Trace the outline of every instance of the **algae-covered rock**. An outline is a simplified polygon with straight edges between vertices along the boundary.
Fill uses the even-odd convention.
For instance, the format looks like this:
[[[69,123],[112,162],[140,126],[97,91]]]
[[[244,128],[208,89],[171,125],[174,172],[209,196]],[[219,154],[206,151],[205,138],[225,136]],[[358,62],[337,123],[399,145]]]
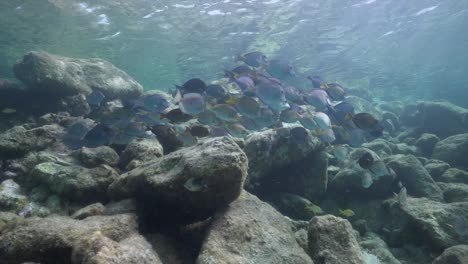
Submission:
[[[81,264],[104,264],[108,263],[119,264],[162,264],[162,263],[157,254],[143,236],[137,234],[133,234],[119,242],[113,240],[107,237],[100,231],[97,231],[92,234],[79,240],[74,246],[72,254],[72,263]]]
[[[114,198],[121,199],[135,197],[141,200],[143,206],[148,206],[148,210],[154,210],[159,206],[167,206],[173,214],[180,214],[186,216],[185,220],[189,220],[191,216],[209,214],[235,200],[240,193],[247,173],[247,156],[231,138],[222,137],[208,139],[188,148],[185,148],[144,164],[122,175],[109,186],[109,194]]]
[[[427,197],[434,200],[438,201],[442,201],[442,192],[430,175],[429,173],[415,156],[411,155],[407,155],[405,156],[395,156],[389,157],[390,161],[388,162],[388,166],[396,173],[398,180],[402,182],[407,189],[409,195],[417,197]]]
[[[287,192],[297,194],[309,199],[313,198],[325,192],[327,188],[328,176],[327,172],[328,162],[328,158],[321,145],[319,140],[308,133],[304,138],[298,139],[291,134],[294,128],[290,128],[269,129],[264,131],[252,133],[246,140],[244,150],[249,159],[249,186],[254,186],[258,184],[262,188],[271,192]]]
[[[455,168],[452,168],[448,169],[442,174],[438,180],[442,182],[461,183],[468,184],[468,172],[466,171]]]
[[[438,142],[435,147],[433,151],[432,158],[444,161],[455,167],[468,168],[467,158],[468,156],[468,133],[460,134],[452,136]]]
[[[41,127],[30,129],[29,130],[22,126],[16,126],[0,134],[0,159],[11,159],[20,157],[30,152],[43,150],[49,147],[54,143],[63,135],[64,131],[60,126],[54,125],[46,125]]]
[[[433,264],[463,264],[468,263],[468,245],[456,245],[458,246],[453,246],[447,249],[437,258],[431,263]]]
[[[467,184],[457,183],[445,183],[439,182],[441,183],[438,183],[443,192],[444,201],[449,203],[456,202],[468,202],[468,186]]]
[[[90,148],[84,147],[80,149],[79,154],[80,161],[87,167],[95,167],[103,164],[111,166],[116,166],[119,160],[119,156],[116,151],[111,148],[107,146],[102,146],[95,148]]]
[[[441,177],[450,167],[451,166],[447,163],[446,162],[432,159],[430,160],[428,160],[424,165],[424,166],[431,176],[435,181],[439,181]]]
[[[86,97],[82,94],[76,94],[78,95],[68,96],[62,98],[56,102],[57,106],[56,107],[57,111],[63,111],[67,112],[72,116],[77,117],[86,115],[90,113],[91,112],[91,108],[88,103]]]
[[[420,149],[422,154],[426,157],[431,157],[433,150],[435,146],[440,140],[436,135],[427,133],[424,133],[419,137],[415,143],[415,147],[416,146]]]
[[[135,140],[129,143],[124,150],[120,158],[119,164],[124,168],[129,167],[126,169],[133,169],[143,162],[148,161],[161,157],[164,153],[163,148],[159,142],[156,138],[146,138],[141,140]]]
[[[111,202],[105,205],[105,209],[104,214],[109,215],[119,214],[130,213],[136,213],[137,209],[137,203],[135,199],[125,199],[123,200]]]
[[[36,165],[31,173],[32,177],[36,179],[40,182],[46,184],[51,191],[75,201],[81,202],[102,200],[106,198],[106,192],[109,185],[116,179],[118,175],[116,171],[107,165],[102,165],[93,169],[89,169],[75,165],[52,162],[46,162]]]
[[[102,215],[105,211],[105,206],[100,203],[93,203],[76,211],[73,215],[70,216],[74,219],[76,219],[81,220],[90,216]]]
[[[217,212],[214,218],[195,264],[202,264],[234,263],[238,264],[259,263],[271,263],[300,264],[313,263],[311,259],[297,243],[295,239],[289,223],[284,217],[273,208],[247,192],[243,192],[239,198],[225,208]]]
[[[89,217],[83,220],[74,220],[68,217],[54,216],[43,218],[35,217],[24,219],[8,229],[3,230],[0,234],[0,263],[19,263],[30,261],[44,263],[70,263],[72,250],[77,243],[97,231],[101,232],[105,236],[116,241],[120,241],[136,231],[137,227],[136,218],[134,215],[115,215],[113,216],[95,216]]]
[[[51,54],[41,51],[31,51],[14,65],[14,70],[16,77],[24,83],[31,89],[39,90],[43,92],[51,94],[57,97],[81,94],[89,95],[94,90],[99,90],[105,95],[107,99],[128,98],[135,98],[142,94],[143,90],[142,86],[127,74],[110,63],[101,59],[74,59]]]
[[[364,238],[363,236],[361,242],[360,240],[360,245],[365,251],[369,252],[378,257],[378,259],[382,262],[380,263],[391,264],[401,264],[401,263],[391,252],[385,241],[380,238],[377,234],[373,233],[367,233],[367,234]]]
[[[26,206],[29,202],[28,198],[23,194],[19,185],[10,179],[1,182],[0,187],[0,211],[11,211],[17,213]]]
[[[308,244],[309,251],[308,252],[316,263],[339,264],[362,264],[365,262],[354,231],[349,221],[341,218],[330,215],[325,215],[323,216],[317,216],[311,219],[309,223],[308,238],[309,239]]]
[[[275,198],[273,202],[276,208],[282,213],[294,219],[309,220],[313,217],[319,215],[324,214],[321,208],[313,203],[307,199],[298,195],[287,193],[280,193],[276,199]]]
[[[450,103],[448,102],[422,102],[417,105],[418,117],[418,126],[426,133],[433,133],[441,138],[445,138],[454,135],[468,132],[468,110]]]

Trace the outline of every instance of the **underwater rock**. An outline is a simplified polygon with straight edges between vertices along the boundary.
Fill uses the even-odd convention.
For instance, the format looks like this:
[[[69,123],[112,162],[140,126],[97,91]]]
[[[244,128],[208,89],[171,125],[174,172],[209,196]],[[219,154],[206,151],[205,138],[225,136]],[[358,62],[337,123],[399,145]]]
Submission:
[[[422,102],[417,105],[417,109],[419,116],[419,120],[417,125],[421,128],[424,133],[429,133],[434,134],[441,138],[445,138],[454,135],[468,132],[468,110],[450,103],[448,102]]]
[[[468,168],[467,158],[468,156],[468,133],[460,134],[449,137],[437,143],[433,151],[432,158],[444,161],[455,167]]]
[[[454,227],[457,222],[457,218],[468,219],[468,202],[449,203],[449,204],[437,202],[426,198],[408,198],[407,204],[404,206],[398,206],[399,210],[403,212],[410,221],[411,226],[427,239],[428,244],[438,249],[444,249],[456,245],[464,243],[468,243],[468,236],[465,236],[458,234]]]
[[[309,254],[312,256],[315,263],[340,264],[363,264],[364,262],[363,256],[354,231],[349,221],[332,215],[325,215],[312,218],[309,223],[308,235],[309,241],[308,240]]]
[[[20,157],[30,152],[43,150],[53,145],[64,132],[62,127],[55,125],[46,125],[41,127],[35,128],[29,130],[21,126],[16,126],[0,134],[0,159],[11,159]]]
[[[183,243],[180,238],[176,238],[161,234],[157,233],[151,234],[145,234],[145,237],[152,246],[164,264],[183,264],[194,263],[196,256],[196,254],[193,249]]]
[[[442,201],[442,192],[430,175],[429,173],[415,156],[411,155],[397,155],[395,156],[390,156],[387,165],[395,172],[397,176],[397,180],[401,181],[403,185],[407,188],[409,195],[416,197],[426,197],[438,201]]]
[[[129,170],[136,168],[139,165],[147,161],[150,161],[157,158],[162,157],[164,152],[163,148],[159,142],[156,138],[144,138],[140,140],[136,139],[129,143],[124,150],[121,155],[119,162],[120,166]]]
[[[96,148],[91,148],[83,147],[79,150],[78,155],[81,162],[87,167],[93,168],[103,164],[111,166],[116,166],[119,160],[119,156],[115,150],[107,146],[101,146]]]
[[[461,183],[468,184],[468,172],[455,168],[449,168],[451,169],[447,169],[438,180],[438,181],[442,182],[453,183]]]
[[[379,263],[392,264],[402,264],[391,252],[385,241],[380,238],[377,234],[373,233],[367,233],[366,236],[362,237],[360,242],[360,246],[366,251],[378,257],[381,262]]]
[[[106,205],[104,214],[109,215],[121,214],[128,213],[136,213],[137,209],[137,204],[135,200],[133,199],[126,199],[118,201],[107,203]]]
[[[356,113],[368,113],[380,120],[382,118],[382,114],[373,104],[373,103],[367,100],[357,96],[347,96],[346,98],[346,102],[347,102],[354,106],[355,112]]]
[[[295,128],[287,128],[269,129],[264,131],[252,133],[246,140],[244,150],[249,160],[249,185],[253,186],[257,185],[266,192],[287,192],[297,194],[309,199],[319,195],[326,191],[328,179],[327,169],[328,165],[328,158],[319,140],[308,133],[304,138],[297,138],[293,136],[291,131]]]
[[[409,155],[420,156],[420,150],[415,146],[409,145],[405,143],[397,143],[399,144],[395,144],[395,148],[393,152],[393,154],[398,154]]]
[[[305,198],[298,195],[287,193],[280,193],[275,198],[273,202],[274,206],[283,214],[294,219],[306,220],[310,220],[312,217],[323,214],[323,212],[321,208]]]
[[[71,214],[71,218],[81,220],[86,218],[90,216],[93,216],[100,215],[104,214],[105,208],[101,203],[93,203],[76,211],[72,216]]]
[[[441,176],[450,168],[450,165],[447,163],[443,161],[432,159],[430,160],[428,160],[424,165],[424,166],[431,176],[435,181],[439,181]]]
[[[107,216],[95,216],[89,217],[83,220],[74,220],[68,217],[54,216],[43,218],[34,217],[25,219],[21,218],[0,233],[0,263],[19,263],[30,261],[45,263],[70,263],[73,249],[79,240],[83,239],[98,231],[103,235],[115,241],[120,241],[126,238],[137,230],[137,224],[135,215],[126,214],[121,215]]]
[[[27,197],[23,194],[19,185],[10,179],[1,182],[0,187],[0,211],[11,211],[17,213],[26,206],[29,202]]]
[[[467,184],[455,183],[444,183],[440,182],[442,183],[438,183],[439,187],[443,190],[444,201],[448,203],[459,202],[468,202],[468,186]]]
[[[64,111],[70,113],[71,116],[76,116],[74,117],[83,116],[88,114],[92,111],[86,99],[86,97],[82,94],[77,94],[79,95],[69,96],[60,99],[57,103],[57,110],[60,111]]]
[[[111,197],[120,199],[136,197],[142,202],[141,206],[148,206],[148,210],[154,210],[159,206],[169,208],[176,219],[178,214],[183,221],[189,221],[193,218],[210,215],[217,209],[227,205],[238,197],[242,189],[247,172],[248,161],[246,155],[230,137],[209,138],[194,146],[182,149],[144,164],[122,175],[110,185],[108,191]]]
[[[356,148],[349,154],[348,161],[344,167],[340,169],[338,173],[330,181],[328,187],[331,193],[356,195],[357,194],[365,195],[369,197],[384,198],[391,196],[393,192],[391,185],[395,178],[395,174],[391,171],[386,175],[379,177],[373,177],[372,172],[359,166],[358,161],[364,154],[369,153],[376,160],[380,160],[380,158],[376,153],[369,149],[365,148]],[[371,185],[366,187],[363,181],[363,175],[369,175],[372,179]]]
[[[148,241],[142,236],[138,234],[132,234],[128,237],[118,242],[106,237],[101,231],[97,231],[92,234],[79,240],[74,246],[72,254],[72,263],[79,264],[103,264],[107,263],[118,264],[162,264],[161,260]]]
[[[57,124],[63,127],[67,128],[74,124],[76,122],[82,118],[80,117],[73,117],[67,112],[60,112],[56,113],[50,113],[40,116],[37,122],[39,126]],[[90,124],[94,123],[94,121],[90,119],[85,119],[87,123],[91,123]]]
[[[287,220],[271,206],[261,201],[255,196],[244,191],[236,201],[216,213],[213,220],[198,257],[195,263],[200,264],[235,263],[237,264],[258,263],[312,264],[313,262],[296,241],[290,226]]]
[[[52,162],[45,162],[37,165],[31,173],[31,177],[48,186],[51,191],[62,196],[78,202],[91,202],[104,200],[107,198],[106,194],[108,186],[117,178],[118,174],[114,169],[106,165],[101,165],[93,169],[89,169],[75,165]]]
[[[441,255],[432,262],[432,264],[463,264],[468,263],[468,245],[457,245],[446,249]]]
[[[117,68],[113,64],[101,59],[79,59],[69,58],[51,54],[41,51],[31,51],[14,65],[14,72],[17,78],[27,85],[31,89],[59,97],[68,96],[79,94],[89,95],[94,90],[98,90],[104,94],[107,100],[118,99],[120,98],[125,99],[135,98],[139,96],[143,93],[143,87],[123,71]]]
[[[362,147],[365,148],[369,149],[373,151],[380,157],[385,157],[391,155],[392,155],[393,151],[396,147],[396,145],[383,139],[379,138],[370,142],[362,144]]]
[[[433,150],[435,146],[440,140],[436,135],[432,134],[424,133],[419,137],[415,143],[415,147],[416,146],[420,149],[423,156],[426,157],[431,157]]]
[[[151,131],[156,135],[158,140],[161,144],[163,148],[164,152],[165,155],[174,151],[175,151],[183,146],[183,142],[178,138],[176,129],[170,125],[158,125],[151,127]]]
[[[33,188],[29,194],[29,197],[32,201],[42,203],[46,201],[47,199],[51,194],[49,188],[44,183]]]

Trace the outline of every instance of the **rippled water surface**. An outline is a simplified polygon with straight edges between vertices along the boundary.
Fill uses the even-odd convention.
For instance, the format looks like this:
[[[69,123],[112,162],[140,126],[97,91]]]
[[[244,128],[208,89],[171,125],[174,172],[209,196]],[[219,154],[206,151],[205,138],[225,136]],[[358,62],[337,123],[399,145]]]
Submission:
[[[437,1],[433,0],[337,0],[333,1],[323,0],[236,0],[209,1],[103,0],[86,1],[64,0],[9,0],[0,2],[0,77],[12,78],[11,65],[27,51],[40,49],[70,57],[100,57],[110,61],[130,74],[148,89],[166,89],[189,78],[200,77],[208,81],[221,77],[223,69],[233,66],[236,55],[253,50],[261,50],[270,57],[283,57],[291,60],[302,75],[317,73],[330,80],[339,80],[351,86],[359,86],[374,90],[387,99],[407,98],[411,100],[422,98],[448,99],[460,105],[468,106],[466,98],[468,83],[468,1],[460,0]]]

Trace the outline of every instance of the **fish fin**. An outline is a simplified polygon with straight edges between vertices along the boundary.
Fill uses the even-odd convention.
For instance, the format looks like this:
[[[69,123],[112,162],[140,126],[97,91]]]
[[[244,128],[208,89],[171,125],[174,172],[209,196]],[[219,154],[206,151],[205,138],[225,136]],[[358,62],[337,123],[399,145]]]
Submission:
[[[344,119],[348,121],[353,119],[354,117],[352,113],[347,113],[345,117],[346,118]]]
[[[233,97],[228,98],[226,101],[227,104],[232,104],[232,105],[237,103],[238,99],[237,98],[232,96]]]
[[[328,85],[324,83],[325,84],[322,84],[321,83],[320,88],[325,90],[329,88],[329,86]]]

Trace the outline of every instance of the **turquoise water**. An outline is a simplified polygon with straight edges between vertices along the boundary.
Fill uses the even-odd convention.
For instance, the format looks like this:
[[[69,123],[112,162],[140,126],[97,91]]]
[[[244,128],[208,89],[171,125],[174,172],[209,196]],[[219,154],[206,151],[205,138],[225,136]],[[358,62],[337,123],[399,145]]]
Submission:
[[[270,57],[279,56],[289,58],[302,74],[317,73],[329,80],[338,80],[349,85],[374,90],[385,98],[393,99],[408,96],[419,99],[426,98],[448,99],[460,105],[468,105],[460,96],[466,95],[468,63],[468,34],[464,34],[468,21],[468,2],[455,0],[443,1],[421,0],[414,1],[374,0],[346,1],[280,1],[276,0],[248,1],[150,1],[146,0],[124,1],[91,1],[57,0],[41,1],[9,0],[0,2],[0,77],[14,78],[10,66],[29,50],[44,50],[50,53],[79,58],[98,57],[108,60],[127,72],[143,85],[146,90],[157,89],[167,90],[175,83],[181,83],[189,78],[198,77],[208,81],[221,78],[223,69],[233,66],[235,57],[247,51],[260,50]]]

